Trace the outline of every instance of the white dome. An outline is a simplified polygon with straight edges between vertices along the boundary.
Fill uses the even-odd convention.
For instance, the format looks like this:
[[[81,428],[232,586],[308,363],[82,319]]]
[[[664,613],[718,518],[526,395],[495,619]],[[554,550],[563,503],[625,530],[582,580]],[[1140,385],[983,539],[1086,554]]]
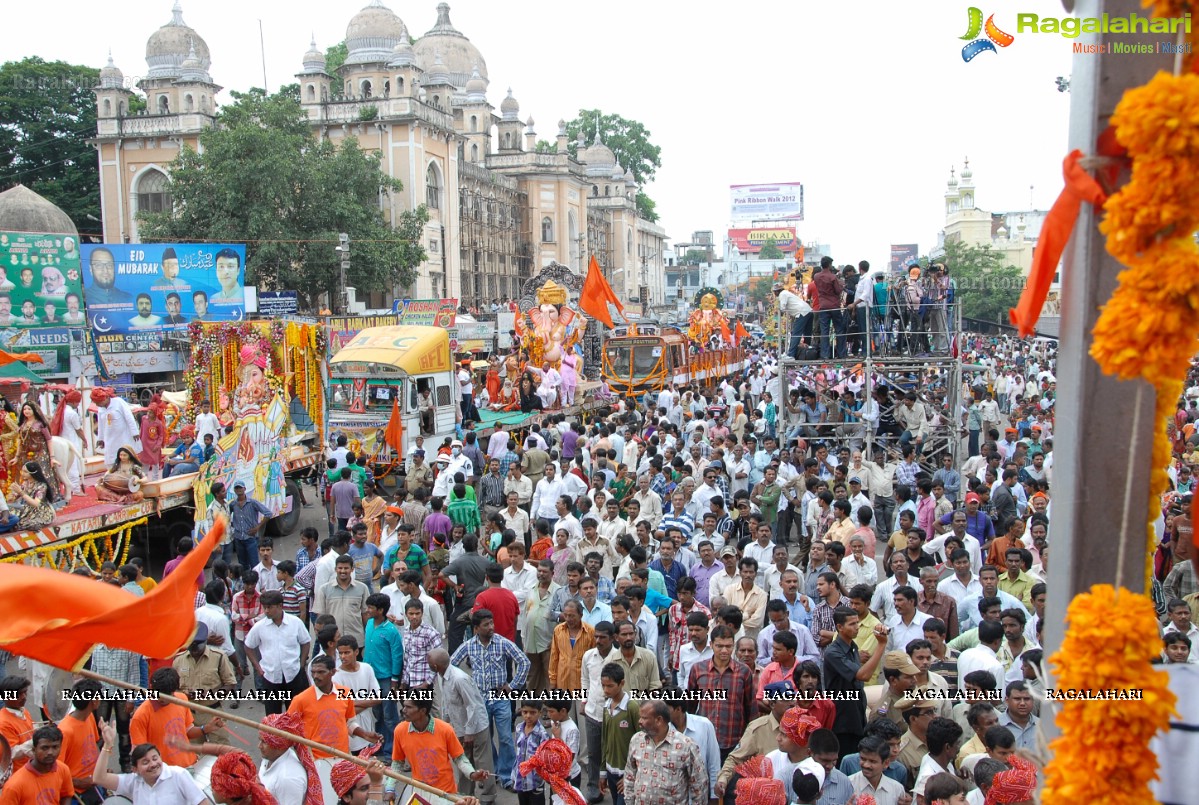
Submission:
[[[101,88],[124,88],[124,77],[122,71],[115,66],[112,56],[110,51],[106,66],[101,69],[99,75]]]
[[[430,87],[434,86],[451,85],[450,75],[439,53],[435,55],[435,60],[425,73],[421,81],[422,85]]]
[[[579,159],[586,167],[586,175],[594,177],[610,177],[618,166],[614,152],[604,144],[602,140],[598,140],[588,147],[579,149]]]
[[[465,90],[469,102],[476,103],[486,103],[486,94],[488,86],[488,81],[481,76],[477,65],[475,65],[470,78],[465,85]]]
[[[177,1],[172,10],[172,20],[150,36],[146,46],[146,58],[148,69],[147,78],[177,78],[181,75],[183,62],[187,60],[193,48],[203,70],[207,72],[211,65],[209,48],[203,38],[183,21],[181,7]]]
[[[345,40],[347,48],[346,64],[387,63],[393,56],[393,49],[402,40],[407,41],[407,30],[402,20],[379,0],[373,1],[353,16],[347,26]]]
[[[409,66],[415,63],[415,56],[413,47],[406,35],[403,40],[396,44],[393,50],[391,59],[388,63],[388,66],[393,67]]]
[[[464,89],[476,67],[482,78],[487,79],[488,75],[486,63],[482,55],[466,36],[456,29],[450,21],[448,4],[443,2],[437,6],[438,16],[436,24],[415,43],[415,50],[418,66],[429,72],[439,54],[451,84],[459,89]]]
[[[309,50],[304,54],[303,61],[303,66],[304,72],[324,72],[327,65],[325,54],[317,47],[314,35],[311,41]]]
[[[630,167],[625,173],[624,178],[625,183],[630,186],[636,186],[636,179],[633,172]]]
[[[509,88],[506,98],[502,101],[500,107],[503,119],[509,121],[518,121],[520,108],[519,103],[514,97],[511,88]]]
[[[180,66],[180,77],[176,81],[183,82],[193,82],[208,83],[212,80],[204,69],[202,64],[198,58],[194,46],[189,47],[189,52],[188,56]]]

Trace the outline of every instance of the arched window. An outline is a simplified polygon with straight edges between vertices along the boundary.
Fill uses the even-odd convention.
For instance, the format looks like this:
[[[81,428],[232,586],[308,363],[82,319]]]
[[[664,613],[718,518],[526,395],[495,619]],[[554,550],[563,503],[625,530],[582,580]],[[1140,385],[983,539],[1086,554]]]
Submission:
[[[610,196],[611,185],[605,185],[604,188],[604,195],[606,196]]]
[[[314,84],[308,84],[306,88],[306,97],[309,102],[315,102],[316,98],[316,93]]]
[[[477,116],[473,115],[470,118],[470,132],[474,133],[478,131],[478,120]]]
[[[441,186],[440,175],[435,163],[430,163],[426,175],[426,204],[431,209],[439,209],[440,205]]]
[[[541,227],[541,239],[543,243],[550,243],[554,242],[554,231],[552,219],[548,216],[542,218]]]
[[[433,98],[433,105],[436,107],[440,107],[440,96],[438,95],[434,95]]]
[[[189,93],[184,95],[184,111],[189,113],[194,111],[194,100],[193,96]]]
[[[172,207],[169,178],[159,170],[149,170],[140,177],[137,183],[137,202],[138,212],[160,212],[169,211]]]
[[[157,104],[158,114],[170,114],[169,105],[169,99],[167,95],[159,95],[158,97]]]
[[[384,80],[384,97],[390,97],[391,85],[390,80]]]
[[[207,95],[201,94],[200,108],[202,112],[207,112],[209,108],[208,104]]]
[[[633,237],[631,229],[627,234],[627,253],[631,256],[633,249]]]
[[[110,116],[112,107],[110,99],[104,99],[103,104],[103,116]]]
[[[503,138],[504,148],[507,149],[511,148],[511,132],[505,132]]]
[[[478,148],[477,144],[471,144],[471,162],[478,162]]]
[[[370,80],[364,79],[361,84],[361,94],[363,98],[368,98],[372,97],[373,88]]]
[[[351,86],[351,82],[347,80],[345,84],[345,94],[349,97],[352,93]]]
[[[405,90],[405,84],[403,76],[396,76],[396,88],[398,94],[403,94]]]
[[[597,198],[599,194],[599,190],[598,185],[593,185],[592,188],[592,196]]]

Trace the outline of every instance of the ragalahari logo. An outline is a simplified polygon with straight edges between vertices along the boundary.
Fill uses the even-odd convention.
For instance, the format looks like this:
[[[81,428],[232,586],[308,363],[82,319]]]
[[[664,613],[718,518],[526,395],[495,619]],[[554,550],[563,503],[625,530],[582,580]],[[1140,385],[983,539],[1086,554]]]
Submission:
[[[994,21],[994,15],[987,17],[984,25],[983,12],[978,8],[971,6],[968,10],[968,31],[959,39],[970,40],[962,49],[962,57],[965,62],[970,62],[979,54],[987,51],[997,52],[996,47],[1007,47],[1014,42],[1014,37],[998,28]],[[985,38],[980,38],[980,33],[985,33]]]

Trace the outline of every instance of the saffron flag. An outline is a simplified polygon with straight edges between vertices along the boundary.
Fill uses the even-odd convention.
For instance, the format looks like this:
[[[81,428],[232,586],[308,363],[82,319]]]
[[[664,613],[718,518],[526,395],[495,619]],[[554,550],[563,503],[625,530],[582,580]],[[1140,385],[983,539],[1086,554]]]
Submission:
[[[749,333],[744,327],[740,320],[735,325],[734,331],[736,338],[735,343],[739,346],[741,339],[749,337]]]
[[[43,359],[38,353],[11,353],[0,349],[0,366],[5,366],[16,362],[37,363],[43,363]]]
[[[729,344],[733,343],[733,339],[726,321],[722,316],[720,319],[720,327],[723,344]]]
[[[614,324],[608,310],[608,303],[611,302],[623,316],[623,307],[611,287],[605,279],[594,255],[590,259],[588,272],[579,297],[579,306],[582,311],[592,318],[604,324],[609,328],[613,328]]]
[[[404,452],[402,439],[403,435],[403,428],[400,410],[398,404],[399,396],[397,392],[393,399],[393,408],[390,419],[384,434],[384,441],[398,454],[402,456]]]
[[[219,544],[228,525],[220,519],[171,574],[145,595],[137,598],[125,590],[91,579],[51,569],[8,563],[0,565],[0,611],[6,613],[0,626],[0,648],[71,671],[80,669],[97,643],[151,657],[170,657],[189,642],[195,630],[195,581],[205,565],[215,545]]]

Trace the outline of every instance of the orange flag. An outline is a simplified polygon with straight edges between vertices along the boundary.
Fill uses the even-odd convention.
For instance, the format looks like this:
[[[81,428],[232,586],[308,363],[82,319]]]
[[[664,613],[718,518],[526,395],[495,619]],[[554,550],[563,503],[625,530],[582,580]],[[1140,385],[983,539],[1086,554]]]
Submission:
[[[195,580],[202,571],[214,546],[220,543],[227,524],[221,519],[175,570],[147,594],[139,598],[122,589],[87,578],[50,569],[8,563],[0,565],[0,610],[5,613],[0,629],[0,648],[71,671],[80,669],[98,642],[149,657],[169,657],[188,642],[195,631]]]
[[[608,311],[609,301],[623,314],[623,307],[602,273],[595,256],[591,255],[588,272],[581,291],[579,301],[579,306],[582,311],[592,318],[604,324],[609,328],[614,328],[614,323]]]
[[[43,359],[38,353],[10,353],[0,349],[0,366],[5,366],[15,362],[38,363],[44,363]]]
[[[736,338],[736,343],[739,345],[741,339],[746,338],[750,335],[744,327],[741,321],[737,321],[734,330]]]
[[[720,320],[720,329],[723,343],[728,344],[732,343],[733,339],[726,321],[723,317]]]
[[[390,419],[384,434],[384,439],[386,443],[399,454],[403,456],[403,428],[400,411],[398,404],[399,392],[398,389],[393,400],[393,408]]]

